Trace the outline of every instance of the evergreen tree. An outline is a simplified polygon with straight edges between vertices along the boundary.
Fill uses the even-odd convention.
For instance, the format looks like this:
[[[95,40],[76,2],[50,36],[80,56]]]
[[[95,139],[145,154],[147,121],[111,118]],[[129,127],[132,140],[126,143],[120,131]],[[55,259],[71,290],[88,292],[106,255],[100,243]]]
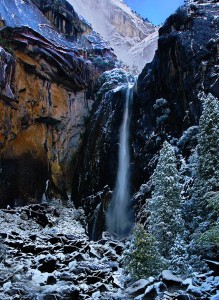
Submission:
[[[188,246],[185,241],[180,234],[177,234],[174,244],[170,251],[171,256],[170,267],[173,271],[173,272],[181,275],[183,274],[187,276],[188,275],[192,272],[189,262],[190,258],[187,250]]]
[[[193,224],[193,228],[197,229],[199,227],[200,233],[206,230],[209,226],[208,222],[210,214],[215,210],[213,209],[208,209],[208,198],[211,192],[217,192],[219,189],[219,104],[217,99],[213,95],[209,94],[208,95],[200,94],[200,99],[203,104],[203,110],[202,114],[200,118],[199,125],[198,144],[196,150],[196,158],[194,166],[195,181],[194,183],[192,201],[192,211],[194,220]],[[200,223],[202,225],[200,228]]]
[[[162,267],[162,262],[159,254],[156,247],[156,242],[154,237],[145,231],[142,225],[137,224],[134,229],[133,233],[133,237],[124,254],[124,266],[125,270],[129,272],[132,278],[136,280],[150,276],[158,274]]]
[[[149,227],[148,229],[151,234],[154,235],[158,243],[158,249],[162,256],[168,259],[170,258],[170,249],[173,247],[177,234],[182,234],[184,230],[184,224],[181,215],[180,204],[181,206],[181,199],[180,195],[181,191],[180,177],[176,165],[176,160],[173,147],[167,142],[164,142],[163,148],[161,149],[160,154],[159,160],[155,171],[152,177],[152,181],[154,186],[154,190],[152,193],[152,197],[149,201],[148,206],[151,214],[149,220]]]
[[[208,256],[212,254],[218,246],[219,236],[219,218],[218,216],[219,198],[218,194],[219,190],[219,101],[211,94],[206,95],[204,94],[200,94],[200,99],[203,104],[203,111],[199,123],[200,131],[199,129],[195,169],[195,180],[191,204],[192,208],[192,216],[193,221],[191,227],[193,230],[193,238],[194,242],[190,244],[193,246],[192,252],[201,253]]]
[[[198,245],[201,249],[202,252],[206,253],[208,257],[217,257],[219,248],[219,192],[209,192],[204,195],[207,199],[208,204],[207,207],[211,209],[210,214],[211,221],[208,229],[202,233],[198,239]]]
[[[197,153],[198,157],[197,170],[197,175],[196,184],[199,191],[203,196],[206,192],[219,190],[219,104],[217,99],[211,94],[208,94],[206,97],[203,93],[200,97],[203,104],[203,111],[199,121],[200,131],[198,137],[198,142]]]

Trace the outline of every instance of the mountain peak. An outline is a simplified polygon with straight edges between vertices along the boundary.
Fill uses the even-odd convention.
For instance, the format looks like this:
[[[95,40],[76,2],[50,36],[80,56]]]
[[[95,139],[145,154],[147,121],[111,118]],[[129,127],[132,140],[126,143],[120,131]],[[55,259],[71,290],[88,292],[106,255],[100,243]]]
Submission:
[[[118,58],[131,68],[135,66],[140,70],[144,67],[145,63],[150,62],[152,59],[157,46],[158,28],[149,22],[144,20],[134,12],[127,5],[124,1],[120,0],[69,0],[69,1],[77,12],[85,18],[92,25],[93,29],[102,35],[105,39],[109,41],[111,46],[114,50]]]

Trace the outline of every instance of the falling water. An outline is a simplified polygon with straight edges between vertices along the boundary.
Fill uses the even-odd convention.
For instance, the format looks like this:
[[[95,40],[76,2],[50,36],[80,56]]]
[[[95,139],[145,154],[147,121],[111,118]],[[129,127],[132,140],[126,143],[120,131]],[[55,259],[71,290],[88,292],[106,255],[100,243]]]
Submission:
[[[130,210],[129,203],[130,205],[129,182],[130,154],[129,151],[129,138],[130,116],[130,104],[132,97],[133,92],[132,89],[133,85],[128,84],[126,95],[126,100],[124,112],[123,117],[123,121],[120,130],[119,153],[119,158],[117,175],[116,184],[110,206],[106,216],[106,221],[109,232],[115,234],[120,237],[124,236],[129,232],[131,225],[131,219]]]
[[[46,183],[46,187],[42,197],[41,203],[43,204],[47,203],[47,199],[46,195],[48,188],[49,184],[49,180],[47,180]]]

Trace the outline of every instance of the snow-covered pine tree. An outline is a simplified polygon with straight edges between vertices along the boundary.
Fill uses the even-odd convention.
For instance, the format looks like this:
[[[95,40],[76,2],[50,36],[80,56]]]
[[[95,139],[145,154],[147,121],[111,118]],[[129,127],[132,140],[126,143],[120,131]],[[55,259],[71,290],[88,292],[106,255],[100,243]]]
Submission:
[[[145,278],[151,275],[155,275],[159,273],[163,267],[163,263],[161,259],[160,255],[156,247],[156,241],[154,237],[146,232],[141,224],[137,224],[134,228],[133,232],[133,236],[124,253],[124,257],[123,261],[125,270],[130,273],[131,277],[136,280],[138,279]]]
[[[170,250],[173,246],[177,235],[183,234],[184,228],[184,223],[181,216],[181,212],[180,208],[181,204],[181,199],[180,195],[181,191],[180,176],[179,176],[176,164],[176,159],[173,147],[168,142],[164,142],[163,147],[160,152],[160,155],[156,169],[152,177],[152,181],[154,186],[154,190],[152,193],[152,197],[148,203],[148,207],[151,214],[149,220],[149,225],[148,229],[150,234],[154,235],[158,243],[158,248],[161,255],[170,260]]]
[[[200,99],[203,103],[203,111],[199,121],[200,131],[198,137],[198,143],[197,152],[198,156],[197,171],[197,180],[198,186],[203,196],[206,192],[213,191],[219,191],[219,104],[218,100],[213,95],[209,93],[206,97],[205,93],[200,95]]]
[[[187,250],[188,246],[183,238],[181,234],[177,234],[174,244],[170,250],[171,257],[170,266],[170,267],[174,273],[182,275],[182,274],[187,276],[188,274],[189,276],[192,271],[192,270],[189,264],[189,262],[190,258]]]
[[[209,192],[215,192],[219,191],[219,103],[217,99],[211,94],[206,95],[202,93],[199,96],[203,104],[203,110],[202,114],[200,118],[199,125],[198,144],[196,150],[196,158],[193,164],[195,178],[193,190],[193,194],[191,204],[192,212],[194,220],[192,227],[195,229],[200,226],[200,223],[202,223],[202,230],[207,229],[208,225],[208,221],[204,226],[204,221],[207,221],[210,211],[208,208],[208,198]]]
[[[210,254],[210,249],[213,249],[218,244],[219,222],[219,212],[217,208],[219,207],[219,195],[218,197],[219,189],[219,100],[209,93],[208,95],[200,94],[199,97],[203,104],[203,111],[199,123],[200,130],[198,136],[198,143],[196,151],[197,152],[195,164],[195,179],[193,191],[193,195],[191,201],[193,222],[191,227],[194,231],[193,238],[195,242],[193,251],[199,252],[201,250],[205,256],[205,252]],[[198,249],[196,243],[197,243],[198,241]],[[203,249],[199,249],[200,246]]]

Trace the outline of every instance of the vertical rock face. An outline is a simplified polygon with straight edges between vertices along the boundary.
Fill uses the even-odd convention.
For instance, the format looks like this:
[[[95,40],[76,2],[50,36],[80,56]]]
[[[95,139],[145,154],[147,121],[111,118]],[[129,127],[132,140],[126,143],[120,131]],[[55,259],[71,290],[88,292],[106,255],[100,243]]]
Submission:
[[[219,24],[218,13],[218,3],[207,3],[181,8],[174,14],[169,17],[161,29],[156,54],[153,61],[144,68],[137,81],[133,105],[131,137],[132,147],[132,178],[133,192],[137,190],[141,184],[147,182],[155,167],[157,155],[162,144],[165,139],[174,144],[184,131],[193,125],[197,125],[202,107],[198,100],[198,92],[202,90],[213,93],[217,97],[219,96],[218,55],[218,28]],[[73,199],[77,205],[81,204],[80,199],[83,199],[82,204],[86,205],[86,200],[88,196],[102,190],[107,183],[110,189],[114,189],[117,168],[118,138],[119,125],[122,119],[121,90],[115,89],[109,93],[108,89],[95,108],[85,134],[85,141],[79,162],[76,183],[73,188]],[[196,133],[198,128],[194,127],[189,133]],[[113,89],[113,85],[109,84],[107,87]]]
[[[79,17],[72,6],[67,1],[63,0],[59,1],[47,0],[40,1],[42,0],[32,0],[32,1],[43,13],[50,22],[54,25],[55,25],[58,30],[66,35],[66,36],[71,37],[75,40],[83,34],[86,33],[91,33],[92,31],[91,26],[86,23],[82,20]]]
[[[157,46],[158,29],[147,20],[143,20],[138,16],[121,0],[69,0],[77,12],[87,19],[91,23],[93,28],[103,36],[107,40],[108,40],[115,51],[117,57],[130,67],[137,66],[141,70],[147,62],[151,61],[154,55],[155,50]]]
[[[201,104],[198,100],[198,95],[199,91],[211,92],[215,96],[219,97],[219,65],[218,56],[219,52],[218,35],[219,26],[218,5],[215,1],[204,1],[200,4],[197,2],[181,8],[174,14],[169,17],[159,32],[158,48],[154,60],[144,68],[138,79],[135,96],[133,113],[132,134],[133,163],[134,167],[133,179],[135,188],[138,188],[140,184],[146,182],[154,169],[157,154],[164,139],[171,140],[174,145],[174,138],[179,138],[184,130],[198,123],[201,111]]]
[[[102,190],[107,184],[111,190],[115,186],[118,162],[118,155],[119,131],[122,120],[124,106],[125,104],[126,88],[123,84],[127,84],[127,74],[122,70],[116,69],[104,73],[100,79],[100,85],[102,86],[98,92],[98,98],[94,106],[91,118],[87,127],[78,163],[73,182],[73,192],[72,197],[76,207],[82,204],[86,206],[86,197],[97,192]]]
[[[0,48],[0,82],[1,88],[0,101],[0,206],[22,202],[26,203],[40,201],[46,186],[46,181],[49,180],[50,197],[54,194],[66,199],[68,190],[72,182],[72,175],[76,154],[80,146],[85,127],[85,122],[89,114],[95,99],[93,92],[95,88],[97,78],[103,70],[109,68],[108,59],[116,59],[108,47],[90,27],[79,19],[71,6],[65,1],[53,8],[53,15],[61,11],[63,19],[59,15],[59,29],[62,29],[61,21],[65,24],[64,19],[65,15],[72,27],[67,31],[63,29],[63,33],[67,34],[71,41],[67,40],[64,36],[58,33],[56,29],[34,4],[29,1],[12,1],[6,8],[4,1],[0,1],[0,9],[1,15],[4,20],[0,41],[3,47]],[[52,1],[38,1],[41,9],[51,8]],[[89,59],[89,55],[99,59],[99,64],[94,67]],[[12,14],[17,12],[17,19],[11,18]],[[76,34],[78,38],[73,44]]]
[[[134,82],[134,78],[127,74],[124,70],[119,69],[116,69],[103,73],[99,80],[100,88],[97,94],[97,99],[94,105],[91,117],[87,126],[83,142],[78,159],[78,163],[75,169],[72,192],[72,199],[76,207],[83,206],[87,217],[88,229],[89,235],[91,239],[97,239],[101,237],[101,233],[105,228],[105,215],[112,197],[112,190],[115,188],[118,165],[118,160],[120,128],[122,123],[124,110],[126,103],[126,96],[128,80]]]

